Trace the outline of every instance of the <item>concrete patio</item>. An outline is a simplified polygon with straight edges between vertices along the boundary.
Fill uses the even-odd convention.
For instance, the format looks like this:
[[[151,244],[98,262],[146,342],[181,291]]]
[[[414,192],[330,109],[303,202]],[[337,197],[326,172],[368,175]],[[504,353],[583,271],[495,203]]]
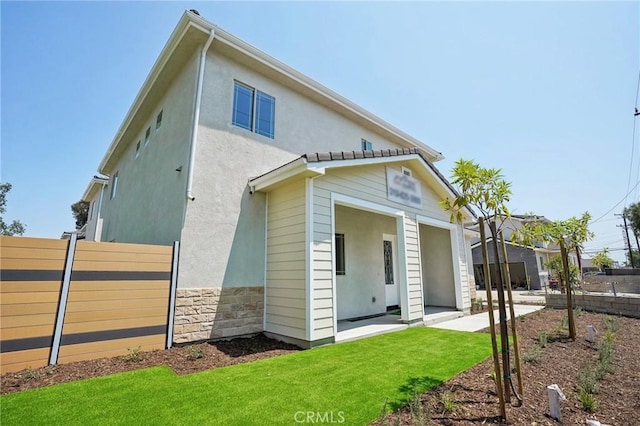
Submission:
[[[344,320],[338,321],[338,332],[335,339],[336,343],[350,341],[381,334],[407,329],[409,325],[402,322],[400,315],[392,314],[388,314],[379,316],[357,320]],[[489,312],[464,316],[462,312],[445,308],[426,307],[423,322],[410,326],[427,326],[444,329],[473,332],[489,327]],[[543,309],[545,306],[525,305],[514,305],[516,317]],[[494,316],[498,318],[498,311],[494,310]],[[507,315],[509,318],[509,311],[507,306]]]

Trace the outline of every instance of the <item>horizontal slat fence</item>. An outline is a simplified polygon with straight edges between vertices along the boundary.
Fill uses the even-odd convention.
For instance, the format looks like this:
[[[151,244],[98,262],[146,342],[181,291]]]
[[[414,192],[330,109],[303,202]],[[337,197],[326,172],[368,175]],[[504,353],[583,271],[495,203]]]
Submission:
[[[174,249],[168,246],[59,240],[17,237],[0,237],[0,369],[2,373],[20,370],[29,367],[35,368],[57,362],[64,363],[126,354],[132,349],[143,351],[166,348],[168,330]],[[65,267],[68,255],[73,256],[69,261],[70,266],[65,277]],[[56,322],[59,328],[56,339]]]

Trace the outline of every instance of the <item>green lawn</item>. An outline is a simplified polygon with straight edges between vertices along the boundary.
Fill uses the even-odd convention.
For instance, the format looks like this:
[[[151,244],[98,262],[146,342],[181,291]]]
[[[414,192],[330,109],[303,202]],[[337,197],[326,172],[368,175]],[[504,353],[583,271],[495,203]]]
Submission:
[[[457,332],[423,327],[419,327],[352,342],[333,345],[250,363],[237,365],[186,376],[177,376],[169,368],[159,367],[65,384],[7,395],[0,398],[1,410],[0,422],[4,425],[39,424],[45,425],[140,424],[200,424],[235,425],[296,424],[296,420],[306,420],[307,412],[322,413],[312,419],[352,425],[366,424],[379,416],[386,399],[393,408],[402,405],[410,398],[414,384],[421,391],[434,386],[491,355],[490,335],[486,334]]]

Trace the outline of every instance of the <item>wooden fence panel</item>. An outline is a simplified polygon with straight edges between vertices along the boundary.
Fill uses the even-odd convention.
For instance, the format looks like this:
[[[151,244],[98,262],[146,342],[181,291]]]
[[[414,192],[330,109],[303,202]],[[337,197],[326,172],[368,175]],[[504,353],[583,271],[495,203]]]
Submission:
[[[133,244],[106,243],[78,241],[75,254],[59,356],[59,363],[71,362],[106,356],[126,355],[129,350],[146,350],[161,349],[165,348],[171,279],[172,246],[148,246]]]
[[[27,367],[37,368],[48,364],[54,329],[63,273],[69,241],[34,238],[12,237],[1,236],[0,244],[0,372],[18,371]]]
[[[77,241],[70,277],[69,289],[56,362],[62,363],[127,354],[129,349],[149,350],[165,348],[169,316],[173,251],[172,246],[156,246],[133,244]],[[60,301],[65,264],[70,241],[17,237],[0,237],[0,373],[16,371],[29,367],[37,368],[48,364],[51,356],[56,321],[59,307],[66,305]]]

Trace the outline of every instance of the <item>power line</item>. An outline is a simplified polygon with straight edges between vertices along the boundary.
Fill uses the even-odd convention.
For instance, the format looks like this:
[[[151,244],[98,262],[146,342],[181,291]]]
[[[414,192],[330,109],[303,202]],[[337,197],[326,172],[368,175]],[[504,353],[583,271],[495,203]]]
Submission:
[[[599,221],[606,216],[617,207],[622,203],[625,202],[628,195],[635,190],[636,186],[637,188],[640,183],[640,179],[627,193],[623,198],[610,209],[605,213],[596,219],[589,222],[589,224],[593,224]]]
[[[632,140],[632,146],[630,163],[628,181],[627,190],[628,192],[631,182],[631,178],[634,160],[635,145],[636,125],[636,118],[639,114],[638,113],[638,94],[640,91],[640,73],[639,71],[637,84],[636,95],[634,105],[633,129]],[[640,180],[640,161],[637,168],[637,173],[636,180]],[[626,206],[626,196],[625,198],[625,208]]]

